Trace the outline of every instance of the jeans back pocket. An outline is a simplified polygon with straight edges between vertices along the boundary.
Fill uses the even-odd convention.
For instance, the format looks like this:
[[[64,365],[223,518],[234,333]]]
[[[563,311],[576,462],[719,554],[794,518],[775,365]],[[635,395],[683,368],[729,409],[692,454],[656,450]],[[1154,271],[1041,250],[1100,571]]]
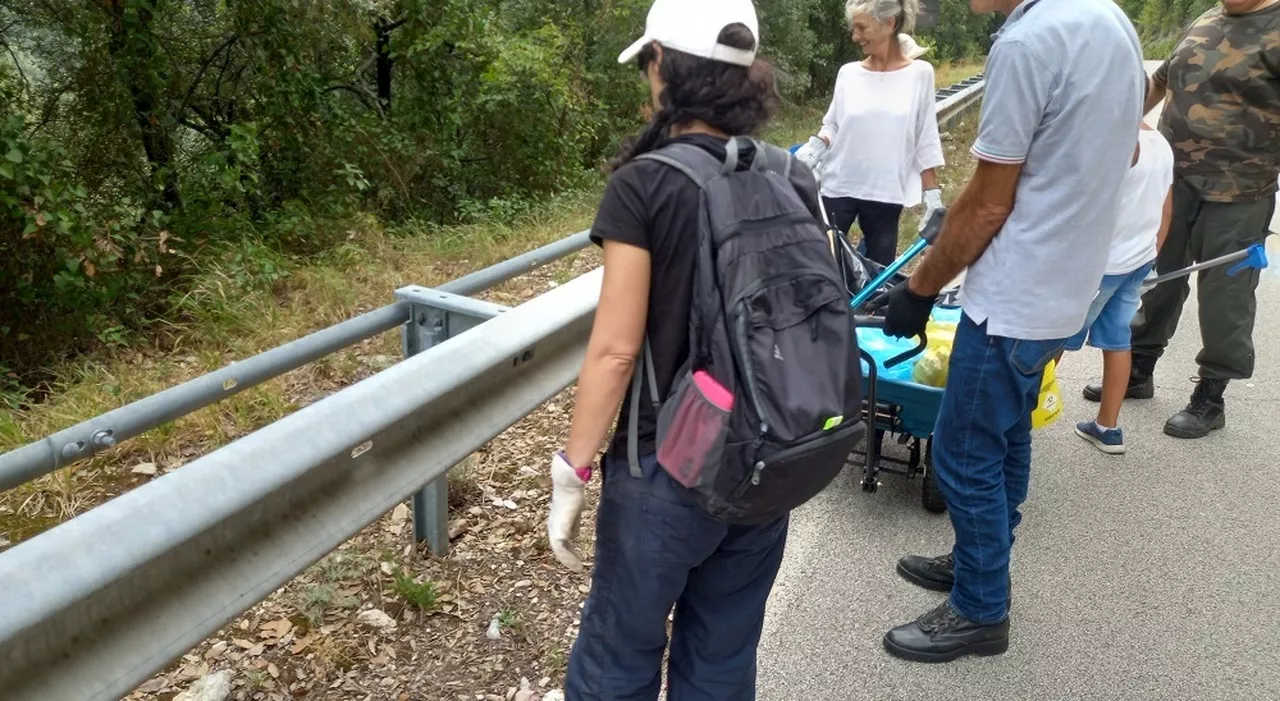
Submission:
[[[1010,362],[1017,371],[1027,376],[1031,376],[1041,373],[1050,361],[1054,359],[1065,348],[1065,339],[1057,340],[1014,340],[1009,357]]]

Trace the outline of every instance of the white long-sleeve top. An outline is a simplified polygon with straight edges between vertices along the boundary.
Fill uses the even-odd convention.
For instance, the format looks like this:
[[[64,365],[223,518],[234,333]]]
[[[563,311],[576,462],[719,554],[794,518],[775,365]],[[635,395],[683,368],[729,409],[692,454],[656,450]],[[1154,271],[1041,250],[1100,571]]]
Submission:
[[[937,121],[933,67],[925,61],[914,60],[902,69],[886,72],[870,71],[859,62],[845,64],[838,73],[833,98],[818,135],[829,138],[831,147],[822,169],[821,192],[826,197],[848,197],[909,207],[921,203],[921,171],[944,166],[944,159]]]

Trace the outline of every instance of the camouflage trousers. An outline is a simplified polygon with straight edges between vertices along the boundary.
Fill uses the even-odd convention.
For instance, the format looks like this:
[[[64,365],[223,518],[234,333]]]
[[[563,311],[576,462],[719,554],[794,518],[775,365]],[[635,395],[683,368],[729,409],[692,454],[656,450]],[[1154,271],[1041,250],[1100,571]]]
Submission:
[[[1174,178],[1171,228],[1157,259],[1156,270],[1159,274],[1173,272],[1192,264],[1241,250],[1264,239],[1275,208],[1275,197],[1269,196],[1255,202],[1227,203],[1206,201],[1180,178]],[[1249,378],[1253,375],[1255,356],[1252,337],[1257,307],[1255,293],[1262,271],[1254,270],[1244,271],[1233,277],[1227,275],[1228,264],[1197,273],[1198,311],[1202,348],[1196,359],[1201,378],[1227,380]],[[1190,293],[1189,278],[1185,277],[1160,284],[1143,295],[1140,308],[1132,324],[1132,351],[1138,364],[1138,356],[1145,356],[1153,361],[1162,355],[1177,328],[1184,304]]]

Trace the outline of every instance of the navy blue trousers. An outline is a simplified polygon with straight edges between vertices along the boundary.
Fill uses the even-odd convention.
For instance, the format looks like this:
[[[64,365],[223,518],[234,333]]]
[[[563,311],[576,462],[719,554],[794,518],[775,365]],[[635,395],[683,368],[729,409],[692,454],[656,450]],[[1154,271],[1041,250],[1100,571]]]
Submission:
[[[596,545],[592,587],[583,611],[580,632],[570,656],[565,691],[567,701],[655,701],[659,696],[663,652],[669,644],[668,701],[751,701],[755,698],[756,652],[762,629],[766,602],[782,560],[788,524],[787,517],[760,527],[729,526],[712,519],[688,500],[651,455],[641,459],[643,478],[631,477],[625,460],[605,459],[604,486],[596,524]],[[675,614],[669,639],[667,623],[674,605]]]

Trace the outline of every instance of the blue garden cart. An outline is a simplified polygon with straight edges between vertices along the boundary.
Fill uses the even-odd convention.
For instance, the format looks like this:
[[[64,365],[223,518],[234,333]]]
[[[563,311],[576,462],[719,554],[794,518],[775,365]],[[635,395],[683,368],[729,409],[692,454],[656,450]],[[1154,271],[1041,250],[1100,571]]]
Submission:
[[[946,508],[932,469],[932,434],[940,411],[943,389],[914,381],[912,377],[913,359],[927,347],[927,339],[923,334],[917,339],[897,339],[886,336],[882,330],[884,319],[869,310],[883,291],[906,280],[902,269],[926,248],[936,235],[945,212],[938,212],[917,241],[889,266],[881,267],[853,250],[846,237],[837,233],[847,268],[845,278],[850,291],[862,361],[864,388],[863,417],[867,424],[865,452],[850,456],[851,462],[862,469],[861,487],[864,492],[875,493],[880,485],[880,473],[887,472],[921,480],[921,497],[924,508],[933,513],[944,513]],[[957,290],[949,290],[940,297],[933,314],[936,321],[958,321],[960,311],[955,299]],[[883,448],[886,437],[908,448],[908,455],[905,459],[885,454]]]

